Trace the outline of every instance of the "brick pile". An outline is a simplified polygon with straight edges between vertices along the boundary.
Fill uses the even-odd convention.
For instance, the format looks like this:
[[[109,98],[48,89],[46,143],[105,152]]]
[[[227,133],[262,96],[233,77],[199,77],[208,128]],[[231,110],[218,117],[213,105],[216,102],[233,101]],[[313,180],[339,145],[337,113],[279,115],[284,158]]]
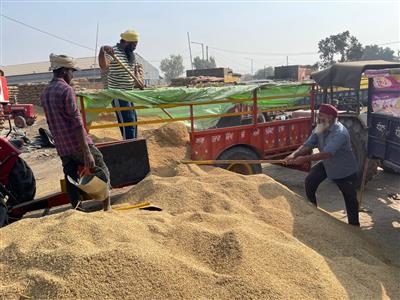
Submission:
[[[40,98],[42,93],[46,86],[47,86],[48,82],[42,82],[40,83],[31,83],[8,86],[9,94],[9,98],[12,102],[15,98],[20,104],[32,104],[40,106]],[[86,79],[79,79],[77,80],[73,80],[73,87],[75,91],[79,91],[83,89],[103,89],[103,83],[99,82],[90,82]]]

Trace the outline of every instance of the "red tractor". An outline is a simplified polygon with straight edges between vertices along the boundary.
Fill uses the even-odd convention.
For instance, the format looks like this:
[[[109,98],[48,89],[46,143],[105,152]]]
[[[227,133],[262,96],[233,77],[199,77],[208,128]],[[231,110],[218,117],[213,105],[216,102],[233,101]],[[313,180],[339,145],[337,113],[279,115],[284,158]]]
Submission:
[[[33,104],[24,104],[10,103],[9,96],[6,79],[2,70],[0,70],[0,127],[6,119],[14,119],[14,125],[19,128],[23,128],[33,125],[36,119],[36,116],[34,112],[34,108]]]
[[[36,182],[32,171],[23,159],[19,157],[21,152],[13,145],[11,141],[6,138],[0,137],[0,227],[8,223],[21,218],[22,216],[11,214],[8,212],[9,208],[19,204],[33,200],[36,192]]]
[[[0,137],[0,227],[14,219],[19,219],[19,216],[8,213],[8,208],[24,202],[33,200],[36,190],[36,183],[32,171],[23,159],[19,157],[21,152],[13,145],[13,141],[7,138],[11,131],[11,119],[14,119],[14,124],[18,127],[25,127],[33,124],[36,118],[34,113],[32,104],[10,104],[6,80],[2,71],[0,69],[0,130],[6,120],[8,121],[10,129],[6,137]]]

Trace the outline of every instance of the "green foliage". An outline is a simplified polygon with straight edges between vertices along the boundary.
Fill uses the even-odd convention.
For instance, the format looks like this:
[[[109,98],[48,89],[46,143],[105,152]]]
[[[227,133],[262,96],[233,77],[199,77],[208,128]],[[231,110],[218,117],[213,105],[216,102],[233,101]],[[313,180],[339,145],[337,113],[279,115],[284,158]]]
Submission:
[[[391,49],[387,47],[386,48],[380,47],[377,45],[369,45],[364,48],[364,51],[361,58],[363,60],[372,60],[381,59],[391,61],[395,60],[394,51]]]
[[[194,57],[193,61],[193,65],[195,69],[201,69],[216,68],[216,63],[214,57],[209,56],[209,60],[204,59],[204,60],[197,56],[198,57]]]
[[[317,63],[319,67],[325,68],[337,62],[364,60],[372,60],[381,59],[391,61],[395,61],[394,51],[388,47],[384,48],[377,45],[368,45],[364,47],[362,45],[355,36],[350,35],[350,31],[345,31],[336,35],[332,35],[319,41],[318,45],[321,62]]]
[[[356,61],[362,59],[363,51],[364,51],[363,48],[362,44],[358,41],[356,37],[352,36],[351,36],[349,40],[349,44],[346,51],[346,61]]]
[[[169,82],[173,79],[178,77],[183,74],[184,70],[183,61],[183,57],[180,55],[170,55],[170,57],[168,58],[163,59],[160,64],[160,68],[163,73],[164,73],[166,81]]]
[[[320,64],[322,67],[326,67],[336,62],[342,62],[352,60],[360,60],[362,55],[363,49],[361,44],[355,36],[351,36],[349,31],[345,31],[336,35],[332,35],[320,41],[319,41],[318,45],[321,62]]]

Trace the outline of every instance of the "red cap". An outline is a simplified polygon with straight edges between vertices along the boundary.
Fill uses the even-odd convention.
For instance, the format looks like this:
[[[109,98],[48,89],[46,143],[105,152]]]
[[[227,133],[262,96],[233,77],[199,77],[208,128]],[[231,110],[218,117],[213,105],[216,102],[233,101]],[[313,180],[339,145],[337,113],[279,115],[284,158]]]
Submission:
[[[321,104],[319,108],[319,112],[322,113],[333,116],[336,118],[338,114],[337,108],[332,105],[328,104]]]

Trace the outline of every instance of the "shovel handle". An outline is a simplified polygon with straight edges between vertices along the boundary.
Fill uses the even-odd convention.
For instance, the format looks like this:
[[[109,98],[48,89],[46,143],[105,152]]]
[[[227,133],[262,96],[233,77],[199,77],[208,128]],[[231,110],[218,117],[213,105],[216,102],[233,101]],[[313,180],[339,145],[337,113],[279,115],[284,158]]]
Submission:
[[[196,161],[188,160],[184,160],[180,163],[187,164],[208,165],[229,164],[258,164],[262,163],[279,164],[286,164],[286,160],[208,160]]]
[[[137,84],[138,84],[140,89],[143,90],[144,88],[144,87],[143,83],[139,81],[135,74],[125,66],[121,60],[114,54],[112,54],[113,59],[122,67],[124,68],[136,83]]]

